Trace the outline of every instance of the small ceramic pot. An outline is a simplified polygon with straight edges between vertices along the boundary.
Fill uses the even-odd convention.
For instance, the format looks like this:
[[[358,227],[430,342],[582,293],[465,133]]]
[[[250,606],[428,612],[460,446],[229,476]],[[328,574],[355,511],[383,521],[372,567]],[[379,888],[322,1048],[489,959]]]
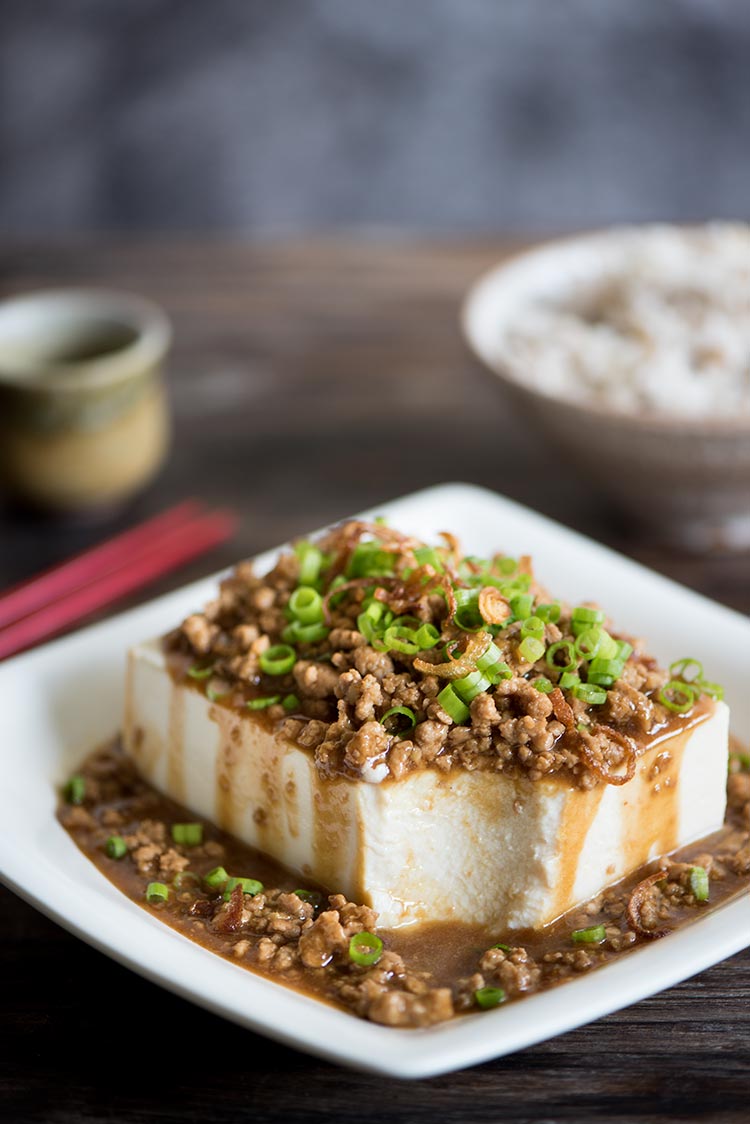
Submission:
[[[5,487],[20,498],[42,508],[80,512],[112,507],[144,487],[163,463],[168,448],[169,420],[161,367],[172,337],[169,322],[159,308],[136,296],[102,290],[69,290],[40,291],[0,302],[0,471]]]

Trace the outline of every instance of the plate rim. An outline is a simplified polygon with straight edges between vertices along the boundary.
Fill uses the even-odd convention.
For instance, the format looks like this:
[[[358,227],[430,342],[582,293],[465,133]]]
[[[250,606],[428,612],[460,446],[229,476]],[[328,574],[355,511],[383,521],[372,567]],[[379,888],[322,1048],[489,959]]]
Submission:
[[[600,987],[601,969],[576,979],[577,1013],[573,1016],[558,996],[569,996],[568,987],[555,988],[475,1018],[460,1018],[434,1027],[412,1030],[378,1026],[261,976],[212,953],[158,920],[120,892],[73,843],[53,818],[56,829],[72,844],[68,854],[82,879],[78,889],[90,911],[77,919],[78,900],[73,910],[53,880],[53,894],[40,875],[22,865],[20,841],[9,831],[0,836],[0,880],[21,898],[73,934],[146,979],[210,1011],[282,1043],[348,1067],[400,1078],[427,1078],[506,1055],[578,1027],[670,987],[750,945],[750,895],[745,894],[670,935],[669,941],[647,945],[604,967],[610,987]],[[588,549],[595,547],[601,559],[610,556],[650,580],[724,614],[750,635],[750,619],[600,543],[490,489],[469,483],[445,482],[374,505],[356,519],[409,504],[433,501],[439,495],[455,502],[468,493],[483,503],[509,508]],[[84,644],[88,637],[104,638],[113,625],[123,625],[213,582],[227,572],[226,568],[1,663],[0,684],[38,663],[56,663],[66,648]],[[257,1014],[208,994],[206,986],[190,986],[180,974],[184,960],[192,961],[198,952],[207,957],[208,974],[237,981],[234,973],[241,972],[246,982],[242,989],[277,997]],[[127,924],[120,935],[114,922],[129,914],[140,937],[149,933],[153,955],[144,960],[127,952]],[[631,966],[635,959],[654,966],[633,984]],[[104,895],[118,909],[95,911],[92,905]],[[168,948],[180,970],[164,973]],[[725,925],[728,910],[739,919],[737,926]],[[261,560],[283,548],[284,544],[255,556]],[[516,1031],[509,1043],[504,1032],[506,1024]],[[711,939],[702,942],[695,934],[711,931]],[[47,804],[54,809],[54,792],[50,785]],[[303,1016],[287,1023],[286,1010]],[[326,1041],[320,1030],[331,1028],[330,1038]],[[680,957],[678,946],[682,942],[688,946]]]

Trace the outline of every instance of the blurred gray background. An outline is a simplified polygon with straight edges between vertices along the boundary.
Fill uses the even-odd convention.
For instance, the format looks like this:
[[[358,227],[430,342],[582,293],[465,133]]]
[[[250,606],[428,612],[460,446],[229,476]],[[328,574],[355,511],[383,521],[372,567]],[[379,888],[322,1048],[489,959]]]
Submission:
[[[238,231],[256,235],[351,226],[422,231],[555,230],[622,220],[747,217],[750,204],[750,3],[743,0],[333,0],[0,0],[0,230],[19,233],[133,229]]]

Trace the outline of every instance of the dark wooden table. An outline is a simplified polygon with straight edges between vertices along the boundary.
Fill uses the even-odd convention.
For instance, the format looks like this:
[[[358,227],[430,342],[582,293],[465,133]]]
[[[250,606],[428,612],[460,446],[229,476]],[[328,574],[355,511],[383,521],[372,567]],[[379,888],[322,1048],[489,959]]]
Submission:
[[[485,484],[566,523],[739,610],[750,612],[750,556],[691,558],[642,540],[559,460],[466,352],[457,327],[458,300],[471,280],[509,248],[499,243],[385,243],[365,239],[251,245],[100,240],[71,245],[7,244],[0,255],[0,294],[57,284],[103,284],[142,292],[165,306],[177,331],[170,371],[176,430],[172,460],[154,487],[116,520],[100,527],[44,523],[7,510],[0,514],[0,586],[42,568],[127,523],[191,493],[236,507],[243,517],[236,541],[149,591],[156,594],[231,561],[374,503],[441,480],[458,479]],[[181,1001],[115,965],[3,890],[0,896],[0,1119],[22,1122],[264,1121],[333,1120],[362,1124],[392,1121],[750,1121],[750,953],[745,953],[653,999],[515,1056],[431,1081],[404,1083],[344,1071],[264,1040]]]

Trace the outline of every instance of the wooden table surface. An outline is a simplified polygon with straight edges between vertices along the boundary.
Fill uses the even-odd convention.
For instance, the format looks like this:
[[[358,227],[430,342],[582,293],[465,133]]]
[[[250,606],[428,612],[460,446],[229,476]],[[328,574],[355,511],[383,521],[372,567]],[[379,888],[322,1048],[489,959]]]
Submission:
[[[142,292],[160,303],[174,320],[175,342],[170,369],[176,443],[168,466],[151,490],[115,521],[101,526],[44,523],[8,510],[0,513],[0,587],[51,563],[134,520],[190,494],[237,508],[243,520],[235,542],[149,590],[150,596],[353,511],[436,482],[457,479],[483,484],[568,524],[741,611],[750,612],[750,556],[693,558],[643,540],[562,464],[467,353],[456,325],[459,298],[473,278],[510,248],[506,244],[385,242],[366,238],[253,245],[104,239],[61,245],[6,244],[0,255],[0,295],[53,284],[99,284]],[[391,1121],[748,1121],[750,1112],[750,953],[745,953],[669,991],[592,1025],[499,1061],[428,1081],[404,1083],[344,1071],[241,1030],[145,982],[66,933],[5,890],[0,895],[0,1119],[22,1122],[268,1121],[333,1120],[362,1124]]]

